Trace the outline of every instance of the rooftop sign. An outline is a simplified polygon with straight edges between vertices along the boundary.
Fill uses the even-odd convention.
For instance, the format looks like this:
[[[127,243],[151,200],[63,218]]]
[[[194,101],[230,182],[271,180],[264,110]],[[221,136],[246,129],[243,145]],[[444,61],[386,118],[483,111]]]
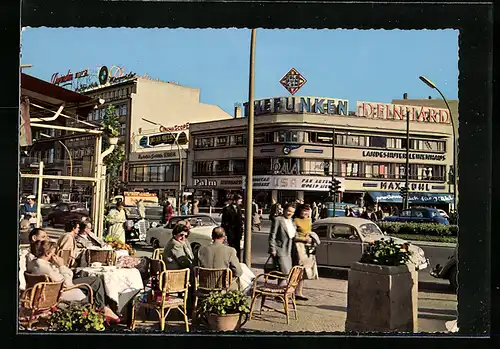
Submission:
[[[406,115],[409,111],[410,121],[446,124],[450,124],[450,115],[448,109],[430,107],[426,106],[414,106],[408,105],[388,104],[382,103],[357,101],[356,108],[357,116],[374,119],[389,120],[406,120]]]
[[[284,75],[280,81],[281,85],[290,93],[293,95],[308,81],[294,68],[293,68],[286,74]]]
[[[276,97],[274,98],[268,98],[255,101],[255,105],[254,110],[255,116],[268,114],[281,113],[311,113],[333,115],[348,115],[348,101],[343,99],[337,99],[321,97]],[[248,116],[248,103],[244,103],[245,111],[245,116]]]

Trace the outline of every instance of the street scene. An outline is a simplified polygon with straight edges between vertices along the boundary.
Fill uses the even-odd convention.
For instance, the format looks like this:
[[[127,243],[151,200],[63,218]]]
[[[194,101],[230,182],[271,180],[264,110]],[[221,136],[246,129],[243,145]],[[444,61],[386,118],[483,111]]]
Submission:
[[[23,30],[20,99],[19,285],[19,331],[162,332],[233,331],[254,332],[456,332],[458,275],[457,260],[459,177],[457,165],[458,85],[458,32],[314,30],[223,29],[214,30],[75,29],[28,28]],[[378,45],[404,48],[418,44],[441,53],[428,57],[409,57],[407,63],[385,51],[375,58],[369,54]],[[333,48],[325,48],[326,55],[315,53],[313,48],[331,39],[351,49],[350,57],[339,57]],[[61,42],[77,39],[62,57],[42,50],[41,45],[55,39]],[[103,52],[82,50],[97,36],[114,40]],[[301,52],[293,56],[276,48],[276,42],[302,42]],[[118,53],[127,42],[148,55]]]

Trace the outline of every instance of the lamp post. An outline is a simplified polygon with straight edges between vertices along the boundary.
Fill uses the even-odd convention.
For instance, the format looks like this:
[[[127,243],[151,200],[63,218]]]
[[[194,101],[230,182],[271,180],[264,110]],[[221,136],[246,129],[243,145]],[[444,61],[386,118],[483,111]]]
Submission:
[[[453,144],[453,196],[454,194],[453,201],[453,206],[455,213],[457,210],[456,202],[457,194],[456,190],[457,186],[457,176],[458,170],[456,160],[456,138],[455,123],[453,117],[452,112],[447,100],[443,94],[435,84],[427,78],[423,76],[419,76],[419,79],[431,88],[436,90],[440,95],[444,102],[449,112],[452,126]]]
[[[70,177],[72,177],[73,171],[73,165],[71,153],[67,147],[62,141],[58,140],[58,141],[65,150],[67,152],[69,160],[70,166]],[[40,135],[47,138],[51,138],[50,136],[43,133],[40,133]],[[72,179],[70,179],[70,191],[71,193],[72,185]]]
[[[254,85],[255,51],[256,29],[252,29],[251,32],[250,55],[249,78],[249,92],[247,125],[247,164],[246,189],[247,193],[245,199],[245,224],[244,247],[244,261],[247,266],[251,267],[251,243],[252,221],[253,172],[254,131]]]
[[[176,145],[178,149],[179,166],[180,166],[179,172],[178,191],[178,205],[177,209],[179,217],[181,215],[182,193],[182,187],[183,169],[183,165],[181,152],[181,148],[174,134],[166,127],[153,121],[143,118],[142,119],[142,120],[151,124],[162,127],[172,136]]]

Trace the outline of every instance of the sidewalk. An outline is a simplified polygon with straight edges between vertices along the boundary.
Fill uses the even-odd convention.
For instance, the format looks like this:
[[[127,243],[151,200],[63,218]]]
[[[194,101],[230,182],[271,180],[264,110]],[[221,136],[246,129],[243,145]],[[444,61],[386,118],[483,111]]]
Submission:
[[[290,320],[290,325],[287,325],[285,315],[275,312],[263,312],[259,315],[260,301],[257,301],[252,319],[247,322],[242,329],[251,331],[280,332],[286,331],[295,332],[305,331],[320,332],[329,332],[344,331],[347,307],[347,280],[342,280],[327,278],[322,278],[318,280],[306,280],[303,294],[310,299],[306,302],[297,300],[298,312],[298,320],[294,320],[293,311]],[[446,332],[445,322],[456,319],[456,295],[419,292],[419,313],[418,326],[419,332]],[[280,309],[282,304],[267,299],[265,304]],[[261,274],[264,270],[251,268],[256,275]]]

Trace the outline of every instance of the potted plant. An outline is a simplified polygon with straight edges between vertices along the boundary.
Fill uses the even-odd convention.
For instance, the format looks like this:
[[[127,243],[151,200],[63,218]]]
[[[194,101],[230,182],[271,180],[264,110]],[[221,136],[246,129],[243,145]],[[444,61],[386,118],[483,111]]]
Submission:
[[[243,326],[246,323],[250,309],[248,299],[241,291],[223,291],[219,292],[213,292],[201,302],[200,312],[206,319],[210,329],[218,331],[230,331],[237,330]]]
[[[59,331],[105,331],[104,321],[105,317],[102,311],[97,311],[92,305],[88,304],[83,305],[79,303],[70,303],[66,308],[57,308],[50,318],[50,323],[51,329]]]
[[[360,261],[352,264],[348,278],[348,292],[347,317],[345,327],[345,331],[366,331],[389,332],[393,331],[416,332],[417,328],[418,302],[418,276],[415,266],[411,261],[412,252],[409,247],[409,243],[397,243],[392,239],[383,238],[377,241],[371,242],[365,247]]]

